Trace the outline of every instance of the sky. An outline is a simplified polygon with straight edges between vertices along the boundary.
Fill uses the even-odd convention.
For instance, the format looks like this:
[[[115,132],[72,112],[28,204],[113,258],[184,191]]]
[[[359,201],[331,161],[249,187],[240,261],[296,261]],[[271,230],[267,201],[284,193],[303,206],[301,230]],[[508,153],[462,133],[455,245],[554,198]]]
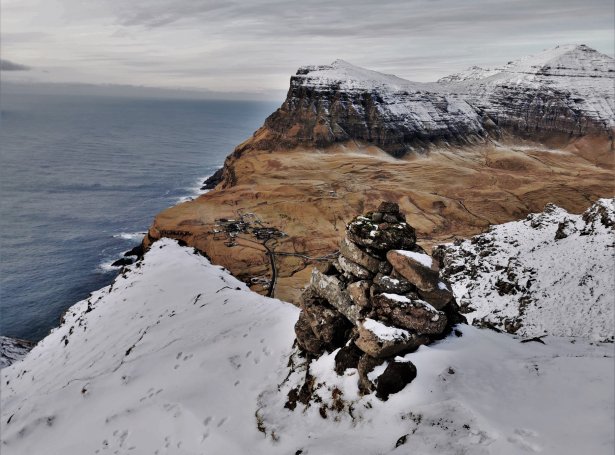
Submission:
[[[279,98],[287,89],[290,76],[302,65],[326,64],[340,58],[357,65],[416,81],[432,81],[472,65],[493,66],[561,44],[585,44],[609,55],[614,53],[614,0],[243,0],[0,0],[1,15],[0,42],[2,81],[97,84],[115,84],[190,90],[250,97]]]

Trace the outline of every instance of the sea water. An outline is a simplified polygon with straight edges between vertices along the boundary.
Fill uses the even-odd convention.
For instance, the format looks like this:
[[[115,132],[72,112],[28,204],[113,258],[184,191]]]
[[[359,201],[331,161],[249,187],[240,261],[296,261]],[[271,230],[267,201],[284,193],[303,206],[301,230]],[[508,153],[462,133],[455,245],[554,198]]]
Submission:
[[[88,296],[90,292],[111,283],[118,271],[110,266],[123,252],[138,244],[157,212],[197,192],[204,178],[216,170],[235,146],[250,136],[277,106],[276,102],[261,102],[115,98],[104,96],[3,94],[0,105],[0,335],[38,340],[57,324],[61,315],[70,305]]]

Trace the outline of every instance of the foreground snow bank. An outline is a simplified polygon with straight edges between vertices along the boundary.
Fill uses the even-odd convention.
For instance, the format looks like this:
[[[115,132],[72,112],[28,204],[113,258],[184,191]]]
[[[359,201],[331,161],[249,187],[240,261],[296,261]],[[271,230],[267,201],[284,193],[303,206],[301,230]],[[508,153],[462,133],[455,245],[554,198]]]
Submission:
[[[582,215],[573,215],[554,205],[548,205],[543,213],[530,214],[525,220],[493,226],[489,232],[454,245],[447,245],[442,252],[444,265],[443,273],[450,281],[460,305],[471,312],[465,316],[471,321],[479,319],[504,330],[526,336],[554,335],[587,337],[596,340],[614,340],[615,324],[615,199],[600,199]]]
[[[298,310],[289,304],[258,296],[217,266],[169,240],[161,240],[136,264],[109,286],[69,309],[63,325],[38,344],[24,360],[2,370],[1,454],[70,454],[350,454],[413,453],[430,454],[517,454],[522,452],[611,454],[613,443],[613,344],[592,344],[582,339],[549,338],[546,345],[520,342],[512,336],[470,327],[461,327],[462,337],[450,337],[406,356],[418,367],[419,375],[410,385],[384,403],[373,396],[360,397],[356,388],[356,369],[341,377],[334,375],[332,354],[312,363],[311,371],[320,385],[324,406],[330,405],[332,389],[337,388],[353,409],[327,410],[326,420],[318,407],[285,409],[286,393],[297,381],[297,372],[289,374],[288,367]]]

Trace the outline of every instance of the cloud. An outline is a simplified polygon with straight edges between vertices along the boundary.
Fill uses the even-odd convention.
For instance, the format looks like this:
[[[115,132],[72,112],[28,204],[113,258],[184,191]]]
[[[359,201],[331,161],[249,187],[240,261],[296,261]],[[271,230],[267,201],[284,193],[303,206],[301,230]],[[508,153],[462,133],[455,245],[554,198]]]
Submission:
[[[12,62],[8,60],[0,59],[0,71],[27,71],[31,69],[29,66],[19,64]]]
[[[49,70],[28,73],[29,77],[64,82],[106,83],[254,92],[287,89],[289,76],[300,66],[308,64],[325,64],[339,58],[358,65],[419,81],[434,80],[472,65],[493,66],[560,44],[583,43],[609,54],[614,52],[613,34],[614,4],[611,0],[373,0],[132,0],[54,0],[3,0],[3,41],[10,39],[11,60],[37,61],[37,68]]]

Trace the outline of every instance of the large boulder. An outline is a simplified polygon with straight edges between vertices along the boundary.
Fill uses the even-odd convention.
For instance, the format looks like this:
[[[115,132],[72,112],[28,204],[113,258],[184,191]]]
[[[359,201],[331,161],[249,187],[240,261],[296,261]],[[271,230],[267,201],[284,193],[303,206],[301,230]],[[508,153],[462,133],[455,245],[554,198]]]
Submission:
[[[445,313],[437,310],[432,306],[426,302],[421,300],[414,300],[402,295],[385,293],[375,295],[372,300],[373,313],[380,319],[388,320],[395,326],[413,331],[422,334],[436,335],[442,333],[445,329],[447,323],[447,319]]]
[[[429,292],[437,289],[439,281],[439,274],[437,266],[431,257],[425,254],[404,250],[392,250],[387,252],[386,257],[396,271],[420,290]]]
[[[340,254],[347,259],[359,265],[373,273],[377,274],[381,260],[367,253],[361,249],[346,237],[340,242]]]
[[[368,318],[359,322],[357,327],[359,336],[355,341],[356,346],[371,357],[380,358],[390,357],[401,352],[414,350],[419,346],[429,341],[429,338],[423,335],[419,335],[400,328],[386,325],[373,319]]]

